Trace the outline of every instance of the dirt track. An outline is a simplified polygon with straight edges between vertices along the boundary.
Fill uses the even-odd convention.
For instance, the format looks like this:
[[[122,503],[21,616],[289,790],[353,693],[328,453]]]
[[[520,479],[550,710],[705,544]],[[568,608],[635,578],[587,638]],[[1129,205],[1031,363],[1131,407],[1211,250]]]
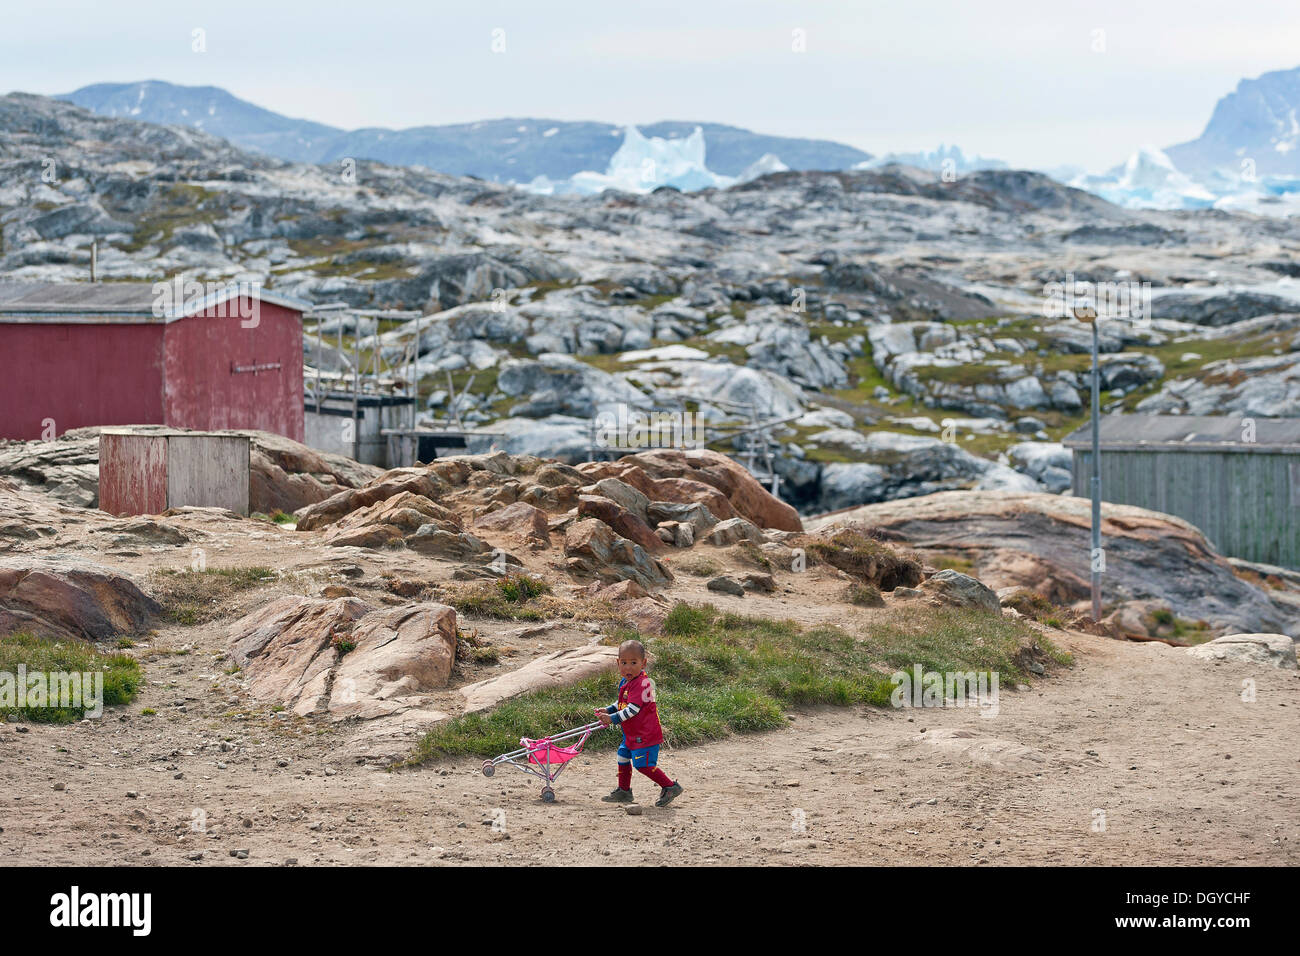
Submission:
[[[598,801],[613,785],[612,756],[581,757],[557,783],[558,802],[545,806],[532,779],[504,767],[490,780],[469,760],[399,774],[336,761],[349,730],[322,734],[290,717],[235,719],[200,699],[213,677],[213,658],[192,654],[165,658],[149,667],[150,682],[131,710],[155,707],[160,716],[57,727],[0,725],[0,863],[233,865],[332,864],[508,864],[621,862],[709,864],[1295,864],[1300,861],[1300,762],[1295,745],[1300,688],[1297,672],[1196,661],[1171,648],[1071,635],[1059,641],[1076,654],[1076,665],[1020,693],[1003,688],[999,716],[984,719],[973,709],[891,711],[829,710],[797,714],[789,729],[666,753],[661,763],[688,788],[675,805],[634,816]],[[236,729],[242,746],[224,754],[217,743]],[[656,792],[638,776],[633,788],[646,805]],[[1257,682],[1257,702],[1241,701],[1243,679]]]

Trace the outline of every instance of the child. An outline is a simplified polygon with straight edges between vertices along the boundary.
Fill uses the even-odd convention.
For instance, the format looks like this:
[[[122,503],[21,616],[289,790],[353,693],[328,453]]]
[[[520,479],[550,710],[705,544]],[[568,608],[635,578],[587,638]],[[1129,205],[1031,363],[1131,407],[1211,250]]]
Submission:
[[[618,725],[625,738],[617,750],[618,771],[618,788],[601,800],[613,803],[630,803],[634,800],[631,788],[631,772],[633,767],[663,788],[655,806],[664,807],[683,792],[683,787],[657,768],[658,754],[663,736],[657,713],[654,682],[645,674],[645,649],[640,641],[630,640],[621,644],[618,655],[618,669],[621,676],[617,704],[594,710],[595,715],[603,726]]]

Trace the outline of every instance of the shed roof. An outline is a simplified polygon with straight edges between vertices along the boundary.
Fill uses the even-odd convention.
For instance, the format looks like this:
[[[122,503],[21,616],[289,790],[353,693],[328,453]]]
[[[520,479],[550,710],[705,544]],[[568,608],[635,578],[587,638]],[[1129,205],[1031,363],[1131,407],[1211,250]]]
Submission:
[[[1300,418],[1248,418],[1244,416],[1180,416],[1131,414],[1103,416],[1100,421],[1100,443],[1103,450],[1185,451],[1300,452]],[[1091,448],[1092,430],[1089,422],[1066,436],[1062,442],[1068,448],[1086,451]],[[1253,422],[1253,440],[1246,440],[1250,433],[1247,422]]]
[[[158,286],[165,285],[170,293],[176,289],[176,280],[164,283],[136,282],[58,282],[0,281],[0,322],[104,322],[127,321],[168,322],[203,312],[231,299],[244,295],[301,312],[310,310],[312,303],[270,292],[252,284],[220,284],[208,287],[205,296],[186,298],[180,295],[160,296]]]
[[[250,436],[233,430],[220,431],[187,429],[158,425],[129,425],[125,426],[103,426],[98,429],[101,436],[106,435],[138,437],[173,437],[241,439],[251,441]]]

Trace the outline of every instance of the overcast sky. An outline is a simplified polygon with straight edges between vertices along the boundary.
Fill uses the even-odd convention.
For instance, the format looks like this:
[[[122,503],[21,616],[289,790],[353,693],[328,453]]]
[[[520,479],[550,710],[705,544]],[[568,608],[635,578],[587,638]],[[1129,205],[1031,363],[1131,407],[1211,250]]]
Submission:
[[[940,142],[1030,168],[1077,163],[1099,172],[1144,143],[1166,146],[1199,136],[1216,101],[1243,78],[1300,65],[1300,0],[838,0],[660,0],[642,5],[616,0],[486,0],[393,2],[349,0],[227,0],[191,3],[180,0],[11,0],[4,4],[0,44],[0,89],[56,94],[97,82],[160,79],[184,85],[215,85],[274,111],[343,127],[441,124],[507,116],[645,123],[663,119],[717,121],[775,134],[829,138],[876,153],[935,147]],[[206,53],[192,51],[192,31],[205,30]]]

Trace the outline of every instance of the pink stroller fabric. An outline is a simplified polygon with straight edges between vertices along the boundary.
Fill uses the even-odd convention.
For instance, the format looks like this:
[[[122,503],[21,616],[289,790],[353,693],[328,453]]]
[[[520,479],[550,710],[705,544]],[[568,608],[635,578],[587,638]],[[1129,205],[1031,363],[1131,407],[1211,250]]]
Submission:
[[[579,755],[585,742],[585,737],[577,744],[570,747],[561,747],[551,743],[551,738],[544,738],[539,740],[521,739],[521,745],[528,749],[528,762],[536,764],[563,764]]]

